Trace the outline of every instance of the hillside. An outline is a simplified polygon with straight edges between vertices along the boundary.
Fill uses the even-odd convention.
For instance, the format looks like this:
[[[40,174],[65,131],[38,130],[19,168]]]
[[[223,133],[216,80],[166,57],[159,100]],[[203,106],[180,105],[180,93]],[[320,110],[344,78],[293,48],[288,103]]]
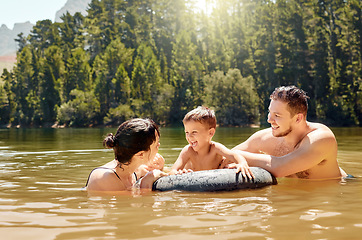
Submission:
[[[18,34],[22,32],[25,35],[29,35],[30,31],[34,25],[32,24],[28,21],[29,22],[21,23],[16,23],[13,30],[9,29],[6,25],[3,24],[0,28],[0,56],[15,55],[16,51],[16,45],[15,38],[16,40]]]
[[[9,29],[4,23],[0,28],[0,56],[11,56],[5,61],[0,59],[0,73],[2,73],[2,68],[11,66],[13,62],[10,61],[10,66],[8,59],[15,59],[16,51],[17,46],[15,40],[20,32],[24,33],[24,37],[31,33],[30,32],[34,25],[28,21],[24,23],[15,23],[13,30]],[[62,8],[56,12],[55,18],[54,18],[56,22],[62,22],[60,17],[68,11],[72,15],[76,12],[80,12],[84,15],[87,14],[86,10],[91,0],[68,0]]]
[[[92,1],[90,0],[68,0],[64,6],[61,9],[56,12],[55,21],[56,22],[61,22],[61,18],[60,17],[64,15],[67,11],[72,15],[73,15],[77,12],[79,12],[84,16],[86,16],[89,3]]]

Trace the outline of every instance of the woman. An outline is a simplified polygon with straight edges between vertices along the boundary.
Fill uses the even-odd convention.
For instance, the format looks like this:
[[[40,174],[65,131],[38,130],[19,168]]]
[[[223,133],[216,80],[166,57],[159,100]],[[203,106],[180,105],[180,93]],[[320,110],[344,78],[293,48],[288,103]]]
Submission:
[[[135,173],[141,165],[146,165],[155,159],[164,159],[158,154],[157,154],[160,143],[159,142],[159,135],[160,137],[158,126],[150,119],[143,119],[137,118],[126,121],[120,125],[115,136],[111,133],[103,140],[103,145],[108,148],[113,148],[115,156],[115,159],[100,167],[93,169],[88,178],[86,186],[88,191],[118,191],[131,190],[140,176]],[[154,181],[167,174],[157,169],[149,172],[138,182],[140,188],[151,188]]]

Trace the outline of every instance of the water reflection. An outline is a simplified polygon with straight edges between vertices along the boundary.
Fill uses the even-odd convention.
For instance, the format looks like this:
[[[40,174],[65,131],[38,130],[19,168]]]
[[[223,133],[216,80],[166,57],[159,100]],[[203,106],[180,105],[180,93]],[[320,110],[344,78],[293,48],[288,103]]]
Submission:
[[[362,229],[362,221],[360,217],[362,213],[362,183],[360,179],[362,172],[360,161],[362,157],[362,131],[358,129],[336,129],[335,133],[339,144],[338,158],[342,168],[358,178],[344,181],[312,181],[289,179],[279,179],[279,184],[256,190],[211,193],[165,192],[154,192],[117,195],[90,195],[80,190],[84,185],[91,169],[109,161],[114,157],[112,152],[101,148],[104,135],[114,129],[59,129],[43,130],[39,129],[0,131],[0,231],[4,239],[98,239],[241,239],[358,239]],[[161,153],[166,159],[166,165],[170,166],[176,159],[180,150],[186,143],[182,129],[161,129]],[[244,140],[252,133],[253,129],[218,129],[215,139],[231,147]]]
[[[269,227],[264,225],[265,221],[272,215],[273,209],[267,197],[261,197],[249,196],[241,192],[230,194],[225,193],[217,194],[185,194],[175,192],[163,193],[155,197],[155,202],[152,209],[158,213],[157,218],[149,221],[144,225],[149,226],[153,226],[155,230],[160,236],[165,235],[172,229],[173,233],[177,235],[177,233],[182,234],[187,229],[188,234],[197,235],[214,235],[218,237],[234,232],[238,232],[238,236],[262,236],[264,231]],[[251,227],[256,229],[255,232],[251,231]],[[245,232],[241,235],[239,232]]]
[[[268,218],[272,216],[273,209],[270,202],[267,197],[253,196],[251,191],[247,193],[243,192],[226,193],[202,194],[175,192],[152,193],[139,197],[125,196],[91,197],[87,205],[93,209],[105,209],[103,220],[108,220],[107,225],[117,227],[112,233],[108,233],[109,236],[121,236],[128,239],[141,239],[145,237],[159,239],[170,234],[177,239],[178,237],[185,236],[185,231],[188,236],[212,236],[215,238],[219,238],[225,234],[239,236],[263,236],[268,227],[264,224]]]

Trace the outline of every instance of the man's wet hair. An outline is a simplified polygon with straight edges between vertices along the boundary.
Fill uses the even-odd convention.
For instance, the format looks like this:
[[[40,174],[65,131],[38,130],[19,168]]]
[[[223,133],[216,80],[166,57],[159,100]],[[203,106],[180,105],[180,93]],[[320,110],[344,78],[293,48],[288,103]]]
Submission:
[[[272,100],[279,100],[287,103],[288,109],[292,117],[296,114],[301,113],[305,116],[307,115],[308,105],[307,99],[309,98],[304,91],[300,89],[293,85],[290,86],[283,86],[276,88],[270,96],[271,101]]]

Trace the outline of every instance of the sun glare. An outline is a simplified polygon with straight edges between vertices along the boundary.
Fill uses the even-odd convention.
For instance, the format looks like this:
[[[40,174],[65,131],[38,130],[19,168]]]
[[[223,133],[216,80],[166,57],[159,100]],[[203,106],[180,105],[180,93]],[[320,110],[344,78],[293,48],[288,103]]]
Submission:
[[[214,1],[210,0],[195,0],[193,1],[194,11],[197,12],[203,12],[207,14],[209,14],[211,11],[213,3],[212,2]]]
[[[206,1],[204,0],[195,0],[194,3],[195,1],[194,5],[195,3],[195,8],[199,9],[200,10],[205,9],[206,5],[205,7],[206,3]]]

